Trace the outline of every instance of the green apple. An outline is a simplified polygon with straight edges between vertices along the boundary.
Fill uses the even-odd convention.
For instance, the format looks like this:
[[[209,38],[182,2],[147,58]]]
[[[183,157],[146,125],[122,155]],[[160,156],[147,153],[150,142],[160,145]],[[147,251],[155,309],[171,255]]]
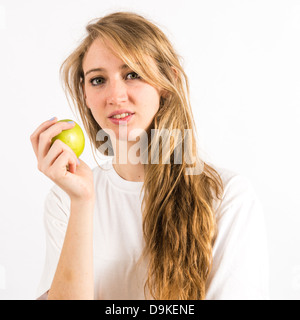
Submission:
[[[60,140],[66,144],[73,150],[77,157],[79,157],[82,153],[84,149],[85,144],[85,140],[83,132],[80,126],[74,121],[75,125],[75,126],[70,129],[64,130],[59,134],[56,136],[52,138],[52,144],[53,144],[55,140],[59,139]],[[67,119],[63,119],[65,120],[60,120],[57,122],[67,122],[72,121],[74,120]]]

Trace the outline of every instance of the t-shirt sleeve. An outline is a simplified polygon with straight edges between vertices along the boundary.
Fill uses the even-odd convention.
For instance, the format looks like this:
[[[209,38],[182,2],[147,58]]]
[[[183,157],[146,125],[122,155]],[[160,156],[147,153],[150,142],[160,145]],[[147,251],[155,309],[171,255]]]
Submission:
[[[59,259],[64,240],[68,222],[70,209],[70,203],[68,195],[61,189],[58,186],[54,185],[47,195],[44,204],[44,222],[46,237],[46,254],[43,272],[37,291],[37,300],[43,300],[47,299],[47,293],[51,286]]]
[[[262,206],[250,182],[247,178],[240,175],[235,175],[225,179],[223,199],[216,212],[216,216],[218,225],[218,233],[213,250],[213,262],[212,269],[207,284],[207,289],[206,300],[261,300],[269,299],[269,288],[268,259],[267,240],[264,217]]]

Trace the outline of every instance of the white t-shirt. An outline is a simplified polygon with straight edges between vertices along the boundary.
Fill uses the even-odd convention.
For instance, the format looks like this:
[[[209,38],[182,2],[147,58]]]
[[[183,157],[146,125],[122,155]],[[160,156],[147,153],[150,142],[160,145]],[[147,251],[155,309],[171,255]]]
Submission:
[[[95,299],[106,300],[135,300],[144,299],[144,285],[147,273],[147,261],[143,261],[137,269],[136,264],[142,252],[144,244],[142,228],[142,219],[141,206],[143,194],[140,194],[143,183],[124,180],[117,174],[112,165],[112,158],[93,170],[95,188],[97,192],[94,215],[94,263]],[[214,167],[219,173],[224,184],[224,194],[222,202],[216,208],[216,214],[218,225],[218,233],[213,250],[213,264],[207,285],[206,300],[225,299],[269,299],[268,259],[267,244],[262,207],[248,179],[231,171]],[[44,217],[46,232],[46,260],[41,280],[37,292],[38,299],[46,299],[55,273],[64,239],[70,212],[70,201],[68,195],[55,184],[46,197]]]

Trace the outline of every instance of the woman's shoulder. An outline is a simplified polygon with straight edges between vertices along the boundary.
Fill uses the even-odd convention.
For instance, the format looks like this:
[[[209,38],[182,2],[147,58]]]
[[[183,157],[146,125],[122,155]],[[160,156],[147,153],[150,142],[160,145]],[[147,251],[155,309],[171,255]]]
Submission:
[[[59,218],[68,219],[70,212],[70,199],[67,193],[57,185],[55,184],[54,183],[48,192],[45,198],[44,205],[44,215],[46,219],[53,218]]]
[[[214,243],[213,252],[213,267],[208,281],[207,300],[238,299],[268,299],[268,261],[267,257],[268,253],[264,212],[263,208],[254,188],[251,180],[245,175],[223,168],[212,166],[220,175],[224,186],[224,190],[222,198],[216,211],[217,229],[217,236]]]
[[[220,218],[226,211],[237,212],[235,213],[247,212],[241,209],[248,207],[249,208],[255,204],[260,205],[260,201],[254,188],[252,181],[246,175],[242,174],[230,169],[218,166],[212,164],[208,164],[218,173],[222,181],[223,187],[223,191],[221,200],[216,203],[215,209]]]
[[[221,179],[224,187],[224,191],[229,186],[232,184],[236,185],[245,184],[251,184],[249,178],[245,175],[231,169],[216,165],[212,163],[206,163],[217,172]]]

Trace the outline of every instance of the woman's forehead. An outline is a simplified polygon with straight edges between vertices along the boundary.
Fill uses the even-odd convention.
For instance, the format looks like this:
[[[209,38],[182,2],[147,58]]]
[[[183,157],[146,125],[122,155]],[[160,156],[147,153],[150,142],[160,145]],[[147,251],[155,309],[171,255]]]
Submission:
[[[95,67],[95,63],[98,64],[100,63],[104,65],[101,67],[97,65],[98,68],[105,68],[105,64],[110,64],[112,63],[122,65],[122,66],[126,64],[120,57],[113,49],[111,45],[106,41],[105,41],[99,38],[94,40],[89,48],[86,53],[83,60],[83,68],[85,69]]]

